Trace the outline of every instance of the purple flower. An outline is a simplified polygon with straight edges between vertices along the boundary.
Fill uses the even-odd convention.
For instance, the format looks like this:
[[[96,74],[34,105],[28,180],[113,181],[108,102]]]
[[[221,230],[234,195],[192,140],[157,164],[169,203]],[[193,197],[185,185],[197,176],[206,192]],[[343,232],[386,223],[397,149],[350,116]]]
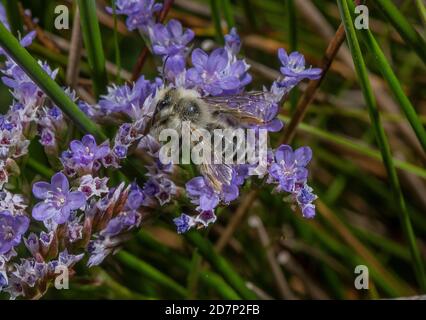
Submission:
[[[139,118],[141,110],[147,97],[150,95],[154,94],[161,82],[161,80],[157,79],[153,83],[143,77],[145,76],[141,76],[132,87],[126,84],[119,86],[113,86],[108,88],[108,94],[101,97],[99,104],[100,110],[102,114],[107,115],[114,113],[123,113],[133,119]]]
[[[22,215],[12,215],[9,211],[5,210],[0,212],[0,255],[6,254],[9,251],[16,246],[20,244],[22,236],[27,230],[29,226],[29,217]]]
[[[273,163],[269,169],[269,173],[272,178],[277,181],[279,185],[278,188],[281,191],[291,192],[295,191],[298,185],[302,185],[306,182],[308,174],[306,167],[312,157],[312,150],[308,147],[302,147],[293,152],[292,148],[287,145],[282,145],[275,151],[275,163]]]
[[[283,48],[278,49],[278,55],[282,65],[280,69],[281,73],[285,76],[293,80],[297,83],[304,79],[317,79],[321,76],[322,70],[318,68],[310,68],[306,69],[304,56],[298,52],[292,52],[289,56]]]
[[[180,22],[176,20],[172,19],[165,25],[158,23],[150,30],[150,36],[152,44],[153,51],[156,55],[165,56],[173,56],[177,54],[183,54],[188,44],[194,37],[194,32],[188,28],[184,31]]]
[[[219,196],[210,185],[206,182],[205,178],[200,176],[201,177],[196,177],[192,179],[186,183],[186,188],[187,194],[193,204],[197,205],[197,210],[201,212],[204,211],[212,211],[219,203]]]
[[[183,213],[182,215],[177,218],[174,218],[173,221],[177,228],[177,233],[181,234],[186,232],[192,228],[195,224],[195,222],[193,218],[188,215]]]
[[[162,4],[157,3],[153,0],[116,0],[116,13],[118,14],[127,15],[126,24],[129,30],[134,30],[139,28],[144,30],[150,25],[154,24],[154,14],[162,9]],[[113,8],[107,8],[108,13],[113,13]]]
[[[13,61],[8,59],[5,63],[6,68],[1,71],[6,75],[2,77],[3,83],[7,86],[13,90],[12,92],[15,99],[26,107],[33,107],[46,96],[44,93],[18,65]],[[51,69],[47,64],[39,61],[39,64],[46,73],[54,80],[58,71],[57,69],[53,71]],[[29,116],[35,116],[33,114]],[[24,112],[25,110],[20,111]]]
[[[61,161],[63,164],[65,169],[71,169],[75,171],[82,171],[79,173],[90,173],[94,169],[95,171],[100,168],[100,161],[110,153],[109,143],[107,141],[98,146],[95,139],[92,135],[85,135],[81,141],[77,140],[73,140],[70,144],[70,150],[64,151],[61,157]]]
[[[35,197],[44,201],[37,203],[32,210],[32,214],[35,219],[41,221],[52,219],[57,223],[61,224],[67,221],[72,210],[76,210],[82,207],[86,204],[86,198],[83,192],[77,191],[69,192],[69,184],[65,175],[61,173],[57,173],[51,178],[51,183],[45,182],[38,182],[34,184],[32,190]]]
[[[110,220],[107,226],[101,233],[102,236],[108,236],[110,237],[115,236],[123,232],[123,231],[127,231],[139,225],[141,221],[141,215],[137,211],[141,206],[144,202],[145,196],[142,191],[137,185],[133,185],[132,189],[129,193],[126,203],[125,210],[116,217]]]
[[[231,53],[233,55],[235,55],[239,53],[241,46],[241,41],[239,36],[235,28],[232,28],[229,34],[225,35],[225,49]]]
[[[215,49],[210,55],[198,48],[192,52],[192,64],[195,66],[187,71],[187,81],[189,86],[194,87],[200,90],[205,94],[209,94],[215,96],[225,94],[231,94],[240,92],[251,80],[251,76],[247,73],[248,65],[242,60],[232,61],[225,49],[221,48]]]
[[[194,221],[199,224],[200,224],[205,227],[206,227],[210,224],[215,222],[217,217],[216,216],[214,212],[215,211],[210,210],[208,211],[204,211],[199,214],[196,216]]]
[[[317,199],[316,195],[312,193],[313,189],[306,184],[296,192],[296,200],[298,204],[301,209],[302,213],[305,218],[313,218],[315,215],[315,205],[312,204],[313,201]]]

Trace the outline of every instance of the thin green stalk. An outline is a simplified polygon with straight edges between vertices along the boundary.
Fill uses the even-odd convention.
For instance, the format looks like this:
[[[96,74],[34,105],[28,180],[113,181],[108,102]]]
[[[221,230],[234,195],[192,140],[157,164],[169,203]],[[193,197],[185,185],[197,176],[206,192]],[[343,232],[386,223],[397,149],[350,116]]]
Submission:
[[[426,65],[426,42],[414,28],[410,24],[401,13],[397,7],[393,3],[393,1],[387,0],[377,0],[373,2],[382,10],[382,11],[390,22],[399,33],[406,43],[414,49],[418,55],[423,61]]]
[[[178,295],[183,298],[186,297],[187,293],[185,288],[166,275],[159,271],[157,269],[127,252],[122,250],[116,254],[116,258],[122,263],[131,269],[135,271],[140,273],[149,279],[168,289],[169,289]]]
[[[376,102],[368,76],[368,71],[366,67],[353,23],[347,0],[338,0],[339,11],[345,27],[347,38],[354,62],[357,73],[370,115],[371,121],[387,172],[391,185],[392,190],[400,208],[400,216],[403,229],[409,245],[412,257],[414,270],[419,284],[422,290],[426,290],[426,279],[423,264],[412,227],[410,218],[400,186],[398,177],[393,162],[390,149],[384,129],[381,123],[380,116],[378,111]]]
[[[221,273],[224,278],[244,299],[256,299],[257,297],[255,293],[248,289],[245,282],[226,260],[220,255],[216,253],[213,246],[209,241],[204,239],[198,232],[191,231],[185,234],[186,239],[198,248],[200,254],[220,273]]]
[[[101,140],[105,140],[106,136],[97,125],[96,126],[65,93],[63,89],[53,80],[49,76],[40,66],[34,58],[29,54],[27,50],[22,47],[15,37],[6,29],[4,25],[0,23],[0,45],[7,53],[24,71],[52,100],[61,110],[65,112],[70,119],[84,132],[92,134]]]
[[[225,20],[227,24],[228,29],[235,27],[235,22],[233,9],[232,4],[230,0],[221,0],[221,5],[223,9],[223,13]]]
[[[92,71],[92,75],[93,87],[96,98],[97,97],[106,92],[106,88],[108,83],[106,70],[104,53],[102,45],[102,41],[99,24],[96,12],[96,4],[95,0],[78,0],[78,6],[80,11],[81,23],[83,38],[89,61]]]
[[[294,0],[286,0],[286,26],[288,35],[289,47],[290,51],[296,51],[298,47],[297,21],[296,16],[296,9],[294,4]]]
[[[320,129],[306,124],[301,122],[296,129],[313,135],[325,141],[331,142],[363,155],[367,156],[374,159],[381,160],[381,156],[380,152],[365,145],[361,143],[357,143],[352,140]],[[426,179],[426,170],[410,163],[394,158],[393,157],[393,161],[396,168],[412,173],[418,176]],[[287,122],[290,120],[288,117],[282,116],[280,114],[279,118]]]
[[[113,16],[114,26],[113,31],[114,37],[115,57],[115,63],[117,67],[117,73],[116,82],[120,81],[121,67],[121,54],[119,45],[118,34],[117,27],[118,29],[118,22],[116,12],[116,0],[112,0]]]
[[[372,53],[384,78],[387,82],[400,106],[407,118],[424,150],[426,150],[426,131],[417,114],[415,109],[405,94],[397,78],[375,38],[370,30],[363,29],[360,33],[361,34],[369,49]],[[353,12],[355,8],[352,2],[349,2],[350,11]]]
[[[424,27],[426,27],[426,8],[424,4],[423,0],[416,0],[416,4],[419,12],[419,14],[422,20]]]
[[[222,30],[221,21],[221,17],[219,5],[219,0],[210,0],[210,4],[212,17],[214,25],[216,32],[216,40],[219,44],[223,44],[224,42],[223,34]]]
[[[286,0],[285,4],[286,12],[286,29],[288,36],[289,48],[290,52],[297,51],[298,45],[297,32],[297,28],[296,9],[294,4],[294,0]],[[299,94],[298,90],[292,90],[289,97],[290,105],[290,109],[292,113],[293,113],[297,106],[298,98],[299,98]]]
[[[6,11],[7,19],[9,23],[10,28],[12,32],[17,38],[19,34],[23,36],[23,25],[20,13],[18,2],[18,0],[2,0],[3,4]]]
[[[173,260],[176,265],[180,268],[189,272],[191,271],[191,262],[156,240],[145,231],[138,232],[137,238],[144,247],[156,252],[162,256],[167,257],[167,259]],[[226,283],[222,277],[212,271],[204,270],[199,271],[199,279],[202,284],[209,288],[214,289],[223,299],[227,299],[238,300],[242,298]]]

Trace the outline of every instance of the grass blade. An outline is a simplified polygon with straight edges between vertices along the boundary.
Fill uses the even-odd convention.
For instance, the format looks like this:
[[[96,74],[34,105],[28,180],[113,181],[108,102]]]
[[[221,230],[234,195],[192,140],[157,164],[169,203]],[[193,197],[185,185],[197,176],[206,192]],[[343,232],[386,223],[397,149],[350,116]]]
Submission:
[[[169,277],[156,269],[152,266],[141,260],[129,253],[123,250],[122,250],[116,254],[116,258],[122,263],[131,269],[135,271],[140,273],[149,279],[153,280],[156,283],[172,291],[183,298],[187,296],[186,289]]]
[[[384,54],[371,31],[363,29],[360,33],[375,58],[380,70],[392,91],[402,110],[406,116],[424,150],[426,150],[426,131],[421,122],[412,104],[405,94],[396,76],[388,62]],[[354,5],[349,1],[349,5],[351,12],[354,12]]]
[[[400,12],[396,6],[389,0],[378,0],[374,2],[382,11],[386,17],[398,32],[405,42],[415,50],[417,54],[423,61],[426,65],[426,42],[404,17]]]
[[[210,4],[212,17],[214,25],[216,32],[216,40],[219,44],[223,44],[224,43],[223,32],[222,33],[221,18],[219,4],[219,0],[210,0]]]
[[[413,265],[417,280],[422,289],[426,291],[426,281],[423,264],[412,227],[410,217],[408,213],[403,195],[400,186],[398,177],[393,162],[390,149],[384,129],[381,123],[380,116],[378,111],[376,102],[368,76],[368,72],[364,61],[351,16],[347,0],[338,0],[339,11],[345,27],[348,42],[352,55],[355,67],[369,112],[371,121],[388,175],[394,195],[396,198],[400,208],[400,216],[403,229],[409,245],[412,257]]]
[[[29,54],[27,50],[23,48],[17,40],[6,28],[1,22],[0,25],[0,45],[7,53],[24,71],[53,101],[74,122],[83,132],[92,134],[101,140],[105,140],[107,138],[97,125],[93,123],[65,93],[63,89],[53,80],[47,74],[39,65],[35,59]]]
[[[227,26],[229,30],[233,27],[235,27],[235,22],[233,9],[231,1],[227,0],[222,0],[221,7],[222,5],[224,17],[227,24]]]
[[[204,239],[198,232],[191,231],[185,234],[185,236],[188,241],[198,248],[199,252],[217,271],[221,273],[224,278],[244,299],[257,299],[256,295],[250,290],[246,286],[245,282],[224,258],[220,255],[216,253],[213,247],[210,242]]]
[[[105,58],[103,49],[99,24],[96,12],[96,4],[95,0],[78,0],[78,6],[80,11],[82,34],[83,32],[83,38],[89,61],[92,71],[92,77],[94,93],[96,97],[97,97],[106,92],[106,88],[108,83],[105,62]]]

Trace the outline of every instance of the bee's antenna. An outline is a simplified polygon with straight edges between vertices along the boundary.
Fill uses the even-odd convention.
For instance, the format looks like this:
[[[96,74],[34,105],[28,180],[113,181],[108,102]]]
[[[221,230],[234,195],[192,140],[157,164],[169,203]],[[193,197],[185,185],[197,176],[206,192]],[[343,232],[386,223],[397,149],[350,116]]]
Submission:
[[[170,56],[168,55],[167,55],[164,60],[163,64],[162,73],[163,78],[163,82],[166,82],[165,72],[165,68],[167,61],[168,60]]]

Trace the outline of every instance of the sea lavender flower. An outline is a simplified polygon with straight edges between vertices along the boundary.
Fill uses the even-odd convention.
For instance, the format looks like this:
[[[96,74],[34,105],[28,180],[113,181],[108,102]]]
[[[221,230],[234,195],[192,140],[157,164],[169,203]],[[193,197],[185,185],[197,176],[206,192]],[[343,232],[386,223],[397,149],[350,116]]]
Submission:
[[[190,230],[195,224],[195,223],[194,219],[190,216],[184,213],[178,217],[173,219],[173,221],[177,228],[177,233],[181,234],[186,232]]]
[[[5,85],[12,89],[12,93],[15,99],[21,103],[24,107],[19,113],[24,114],[31,120],[34,120],[35,114],[33,108],[38,105],[42,105],[44,100],[46,97],[44,93],[32,80],[13,60],[6,60],[5,67],[2,71],[5,76],[2,77],[2,80]],[[39,64],[44,71],[53,79],[57,76],[58,69],[52,71],[48,64],[39,61]]]
[[[154,14],[163,8],[161,3],[157,3],[153,0],[117,0],[115,4],[116,6],[116,14],[127,15],[126,24],[129,30],[140,29],[145,32],[148,27],[154,24]],[[108,7],[107,10],[109,13],[113,13],[113,9]]]
[[[200,176],[201,177],[196,177],[192,179],[186,183],[186,189],[187,195],[193,204],[197,205],[197,211],[212,211],[219,204],[220,198],[218,193],[206,182],[205,178]]]
[[[125,231],[127,231],[135,227],[139,226],[141,219],[141,215],[138,211],[144,202],[145,196],[142,190],[137,185],[133,185],[131,189],[127,198],[124,210],[120,212],[118,216],[110,220],[107,226],[101,233],[102,236],[109,237],[115,236]]]
[[[279,191],[293,192],[297,189],[299,185],[303,185],[307,179],[308,173],[306,166],[312,158],[312,150],[308,147],[302,147],[294,151],[289,145],[281,145],[275,152],[275,163],[273,163],[269,169],[270,176],[278,182],[278,187]]]
[[[5,210],[0,212],[0,256],[10,251],[11,249],[20,244],[23,235],[27,230],[29,226],[29,219],[27,216],[19,214],[17,215],[12,214],[10,211]]]
[[[100,111],[103,115],[107,115],[115,113],[124,113],[132,119],[138,119],[141,115],[141,110],[147,97],[154,94],[159,86],[161,85],[162,81],[158,78],[153,82],[145,79],[143,75],[134,83],[133,87],[126,84],[119,86],[114,85],[108,88],[108,94],[101,97],[99,104]]]
[[[298,52],[293,52],[288,55],[286,51],[282,47],[278,51],[278,55],[282,65],[280,69],[281,73],[286,77],[297,83],[304,79],[317,79],[321,76],[322,70],[318,68],[306,68],[305,63],[305,59],[303,55]]]
[[[150,29],[150,35],[152,46],[153,51],[156,55],[163,56],[172,56],[180,54],[180,55],[184,54],[188,44],[194,37],[194,32],[190,29],[184,30],[180,22],[174,19],[172,19],[165,25],[158,23],[154,25],[152,29]]]
[[[110,153],[109,142],[106,141],[98,146],[95,139],[92,135],[86,135],[80,140],[73,140],[70,144],[70,149],[63,152],[60,160],[65,168],[65,172],[70,173],[77,172],[80,174],[96,172],[101,166],[102,160]]]
[[[313,194],[313,189],[306,184],[296,192],[296,200],[302,212],[302,215],[306,218],[313,218],[315,215],[315,205],[312,203],[317,199],[317,195]]]
[[[45,182],[36,182],[33,186],[32,190],[35,198],[45,200],[38,203],[33,207],[32,214],[33,218],[40,221],[43,221],[51,219],[58,224],[61,224],[67,221],[72,210],[76,210],[82,207],[86,204],[86,197],[84,193],[80,191],[70,191],[68,179],[63,173],[57,173],[51,178],[51,183]]]
[[[247,84],[251,82],[251,76],[247,73],[248,65],[242,60],[238,60],[232,61],[225,49],[221,48],[216,49],[209,55],[201,49],[197,48],[192,53],[192,63],[194,67],[187,70],[187,82],[188,86],[198,89],[204,94],[209,94],[215,96],[225,94],[233,94],[241,92]]]

